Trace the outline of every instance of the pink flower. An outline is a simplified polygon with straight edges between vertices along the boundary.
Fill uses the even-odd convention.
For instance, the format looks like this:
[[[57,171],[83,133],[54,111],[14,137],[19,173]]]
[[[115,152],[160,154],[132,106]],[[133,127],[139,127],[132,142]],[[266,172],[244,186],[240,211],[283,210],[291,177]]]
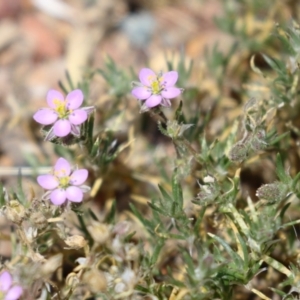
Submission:
[[[23,291],[22,287],[18,285],[13,285],[12,282],[12,277],[10,273],[6,271],[4,271],[0,276],[0,298],[6,300],[17,300],[22,295]]]
[[[54,170],[53,174],[41,175],[37,177],[37,181],[42,188],[49,190],[44,196],[48,199],[55,205],[59,205],[63,204],[67,200],[78,203],[83,201],[83,192],[87,191],[88,187],[82,185],[86,180],[88,176],[88,171],[85,169],[78,169],[72,172],[71,171],[71,167],[68,161],[63,158],[59,158],[54,166]]]
[[[183,90],[174,86],[178,79],[178,72],[172,71],[165,73],[156,75],[152,70],[147,68],[142,68],[139,74],[139,78],[142,84],[138,84],[139,86],[134,88],[131,93],[140,100],[145,100],[145,106],[149,108],[155,107],[156,105],[171,106],[170,99],[177,97]]]
[[[47,135],[46,140],[50,140],[54,137],[64,137],[70,134],[70,133],[76,136],[80,135],[79,125],[83,123],[87,120],[88,114],[91,113],[94,107],[84,107],[80,108],[84,98],[82,91],[77,89],[68,94],[65,100],[63,95],[59,92],[55,90],[50,90],[47,95],[47,102],[50,108],[43,108],[39,110],[35,113],[33,117],[35,121],[41,124],[45,125],[49,125],[54,124]]]

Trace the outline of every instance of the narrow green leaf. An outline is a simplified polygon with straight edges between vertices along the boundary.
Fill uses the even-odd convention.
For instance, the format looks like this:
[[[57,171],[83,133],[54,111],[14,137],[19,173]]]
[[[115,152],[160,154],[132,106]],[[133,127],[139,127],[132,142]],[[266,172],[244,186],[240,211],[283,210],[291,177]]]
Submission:
[[[174,234],[170,233],[169,235],[168,233],[169,238],[174,239],[181,240],[185,240],[189,237],[188,236],[179,234]]]
[[[268,288],[275,293],[276,293],[281,296],[283,297],[288,295],[284,292],[274,288],[270,287]]]
[[[184,261],[187,266],[187,270],[190,276],[194,276],[195,274],[195,267],[194,262],[192,258],[188,252],[184,251],[184,249],[182,249],[182,253],[184,260]]]
[[[296,188],[296,186],[300,178],[300,172],[293,178],[292,183],[292,190],[294,191]]]
[[[94,123],[94,112],[89,115],[88,124],[88,137],[91,141],[93,139],[93,135]]]
[[[283,208],[281,210],[280,214],[280,218],[283,219],[285,214],[287,210],[291,204],[291,202],[290,202],[286,204],[285,204]]]
[[[158,185],[158,187],[162,195],[164,200],[169,202],[173,202],[173,200],[170,194],[160,185]]]
[[[151,265],[155,265],[158,259],[158,257],[164,245],[165,244],[164,239],[159,239],[154,247],[153,253],[150,262],[151,260]]]
[[[277,143],[289,135],[290,135],[290,132],[288,131],[284,133],[279,135],[280,136],[276,136],[273,140],[272,138],[269,142],[268,140],[268,145],[273,145]]]
[[[284,67],[282,63],[282,62],[274,58],[270,58],[270,57],[264,54],[262,54],[262,55],[267,63],[268,63],[271,68],[276,71],[280,74],[284,74],[283,69],[284,71]]]
[[[183,104],[182,100],[181,100],[179,105],[175,113],[175,118],[178,124],[185,123],[185,119],[182,111],[182,104]]]
[[[278,177],[283,183],[287,183],[289,180],[289,176],[286,174],[282,160],[282,159],[279,153],[276,156],[276,173]]]
[[[281,41],[281,42],[285,51],[287,51],[289,55],[293,56],[297,54],[295,50],[293,48],[290,41],[285,37],[287,36],[281,36],[283,35],[279,34],[275,36]],[[289,34],[293,35],[292,30]]]
[[[94,221],[99,221],[98,217],[97,217],[93,211],[92,211],[89,207],[88,212]]]
[[[69,72],[70,71],[66,70],[65,73],[67,80],[71,90],[73,91],[75,88]]]
[[[176,216],[179,210],[180,210],[179,206],[177,202],[173,202],[171,208],[170,215],[174,218],[176,218]]]
[[[76,213],[76,215],[77,215],[80,226],[80,230],[85,234],[85,236],[90,242],[94,240],[93,239],[88,230],[82,215],[80,213]]]
[[[231,257],[234,261],[234,263],[238,266],[243,264],[243,262],[240,256],[234,251],[232,249],[223,239],[211,233],[208,233],[209,236],[217,241],[223,246],[225,250]]]
[[[151,292],[149,288],[144,287],[140,285],[136,285],[138,286],[135,286],[135,290],[139,291],[145,294],[149,294]]]
[[[179,206],[180,209],[184,208],[183,207],[183,194],[181,186],[179,182],[178,183],[177,169],[177,167],[174,171],[172,178],[172,192],[174,200]]]
[[[290,226],[295,226],[295,225],[300,223],[300,220],[299,219],[297,220],[286,223],[281,226],[281,228],[286,228]]]
[[[65,87],[61,81],[59,81],[58,84],[59,86],[65,94],[68,94],[68,91]]]
[[[140,213],[132,203],[129,203],[129,205],[131,209],[134,214],[146,228],[152,230],[150,231],[154,231],[154,227],[152,223],[141,215]]]
[[[148,202],[148,204],[152,210],[156,210],[158,212],[163,215],[166,215],[166,211],[163,210],[156,205],[150,202]]]
[[[249,262],[249,252],[247,248],[247,246],[244,240],[240,234],[239,233],[235,233],[239,241],[240,246],[241,245],[243,253],[244,259],[244,269],[248,268]]]
[[[154,224],[158,224],[162,222],[161,221],[160,216],[158,212],[154,210],[152,210],[153,220]]]
[[[97,155],[99,148],[99,146],[100,142],[99,144],[99,139],[98,136],[92,147],[91,148],[90,154],[91,158],[93,158]]]

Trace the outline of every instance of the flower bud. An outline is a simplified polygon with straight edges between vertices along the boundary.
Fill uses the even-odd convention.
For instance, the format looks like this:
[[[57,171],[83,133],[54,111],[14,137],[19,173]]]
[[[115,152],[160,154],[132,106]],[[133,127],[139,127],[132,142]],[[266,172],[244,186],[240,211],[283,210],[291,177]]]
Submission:
[[[126,291],[126,287],[125,283],[121,282],[118,282],[115,286],[114,291],[119,294]]]
[[[39,211],[35,212],[34,212],[30,215],[30,219],[33,224],[34,224],[37,229],[45,229],[47,227],[48,223],[46,217]]]
[[[262,185],[256,192],[256,196],[262,199],[266,200],[271,203],[279,202],[280,201],[287,197],[288,193],[288,186],[280,182],[274,182],[274,183]]]
[[[87,227],[88,230],[95,242],[97,242],[100,244],[104,244],[108,239],[110,235],[110,230],[108,225],[93,221],[91,225]]]
[[[51,274],[57,270],[58,268],[62,266],[63,259],[63,255],[64,254],[61,253],[57,254],[48,258],[42,266],[41,268],[41,272],[43,275],[47,275],[47,276]]]
[[[94,268],[90,270],[89,270],[83,274],[83,282],[88,285],[90,289],[93,293],[97,293],[100,291],[102,292],[106,290],[107,288],[107,281],[105,275],[100,271]]]
[[[175,139],[179,137],[182,137],[183,133],[188,129],[194,125],[192,124],[180,124],[176,121],[168,121],[167,124],[167,132],[169,137],[173,139]]]
[[[11,200],[8,204],[5,211],[5,214],[8,219],[17,224],[21,224],[24,218],[25,218],[26,212],[24,207],[19,201],[15,200]]]
[[[235,144],[231,149],[228,156],[229,156],[229,159],[233,161],[240,162],[244,160],[248,157],[249,151],[249,149],[248,144],[244,144],[240,142],[239,142]]]
[[[133,244],[127,244],[125,247],[126,260],[131,261],[137,261],[140,255],[140,252],[137,246]]]
[[[207,205],[213,203],[219,194],[219,190],[215,184],[209,184],[205,185],[200,185],[200,191],[197,196],[197,197],[201,202],[202,204]]]
[[[122,221],[118,223],[114,226],[113,231],[115,233],[122,236],[126,235],[129,231],[130,227],[130,223],[127,221]]]
[[[27,239],[29,243],[32,243],[37,236],[37,228],[31,227],[29,227],[26,231],[25,229],[25,234]]]
[[[69,247],[71,249],[77,249],[75,250],[85,247],[87,243],[85,239],[81,236],[77,235],[75,235],[68,237],[65,241],[65,242]]]
[[[132,269],[128,268],[126,268],[121,276],[121,277],[123,281],[123,282],[127,284],[127,286],[129,286],[133,287],[137,279],[136,280],[136,275],[134,271]]]

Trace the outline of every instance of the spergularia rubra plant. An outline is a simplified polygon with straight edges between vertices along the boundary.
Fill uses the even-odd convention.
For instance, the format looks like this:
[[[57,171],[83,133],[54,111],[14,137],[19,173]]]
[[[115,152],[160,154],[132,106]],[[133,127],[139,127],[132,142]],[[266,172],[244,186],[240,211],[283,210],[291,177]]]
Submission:
[[[37,177],[37,181],[41,187],[49,191],[45,193],[44,198],[49,199],[55,205],[60,205],[64,204],[67,200],[78,203],[83,201],[83,193],[89,189],[87,186],[82,185],[86,180],[88,176],[88,171],[85,169],[78,169],[71,172],[71,167],[68,161],[63,158],[59,158],[54,166],[54,170],[53,174],[41,175]]]
[[[145,100],[145,105],[148,109],[159,105],[166,106],[170,106],[171,104],[170,99],[177,97],[183,90],[175,86],[178,79],[178,72],[172,71],[165,73],[159,73],[157,76],[152,70],[147,68],[142,68],[139,74],[139,78],[142,83],[137,83],[138,87],[133,88],[131,94],[140,100]]]
[[[33,117],[35,121],[43,125],[53,125],[47,135],[45,139],[50,140],[55,137],[65,137],[71,134],[75,136],[80,136],[80,125],[86,121],[89,114],[93,111],[94,107],[79,107],[82,105],[84,98],[82,91],[77,89],[70,92],[65,98],[59,91],[54,90],[50,90],[47,95],[47,101],[49,108],[43,108],[39,110],[35,113]]]
[[[0,276],[0,299],[9,300],[15,300],[19,299],[23,292],[23,290],[21,286],[19,285],[15,285],[13,284],[13,280],[11,275],[8,271],[4,271]]]

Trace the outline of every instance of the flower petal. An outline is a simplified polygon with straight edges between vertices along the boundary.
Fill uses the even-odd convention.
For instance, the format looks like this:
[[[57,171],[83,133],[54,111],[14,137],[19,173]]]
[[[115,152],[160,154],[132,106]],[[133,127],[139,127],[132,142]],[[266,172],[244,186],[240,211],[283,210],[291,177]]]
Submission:
[[[73,134],[75,136],[79,137],[80,135],[80,126],[78,125],[71,124],[71,134]]]
[[[50,201],[55,205],[59,205],[63,204],[66,200],[67,196],[66,195],[66,191],[62,189],[57,189],[53,191],[50,196]]]
[[[181,94],[181,89],[174,87],[168,87],[164,89],[161,93],[161,95],[165,98],[174,98]]]
[[[83,101],[84,97],[84,96],[81,90],[80,89],[76,89],[68,94],[66,98],[66,105],[68,109],[76,109],[80,107]]]
[[[53,130],[53,126],[52,126],[46,135],[44,140],[47,141],[51,141],[54,137],[55,139],[55,135]]]
[[[71,167],[68,161],[62,157],[58,159],[54,167],[55,175],[59,177],[65,177],[70,175],[71,171]]]
[[[70,184],[75,185],[79,185],[83,184],[86,180],[88,176],[88,171],[85,169],[78,169],[80,170],[75,170],[70,177]]]
[[[160,104],[162,100],[162,96],[160,95],[153,95],[151,96],[147,99],[145,103],[147,107],[151,108],[156,106]]]
[[[49,107],[54,108],[57,106],[57,103],[55,103],[58,99],[61,103],[61,101],[64,101],[64,97],[59,91],[53,90],[49,90],[47,94],[47,102],[49,106]]]
[[[58,116],[58,114],[53,110],[46,108],[45,109],[41,109],[36,112],[33,116],[34,120],[39,123],[45,125],[49,125],[53,123],[57,120]]]
[[[76,109],[78,110],[74,110],[69,116],[69,120],[72,124],[76,125],[80,125],[81,124],[87,120],[87,112],[81,109]]]
[[[161,105],[166,107],[170,107],[171,105],[170,99],[164,98],[163,97],[161,104]]]
[[[131,93],[132,95],[141,100],[144,100],[150,97],[151,96],[151,92],[149,91],[147,87],[137,87],[135,88],[131,91]]]
[[[79,187],[73,186],[71,186],[66,189],[66,196],[69,201],[74,202],[82,202],[83,197],[83,193],[81,189]]]
[[[81,107],[82,110],[86,111],[88,115],[92,113],[95,109],[95,107],[94,106],[90,106],[88,107]]]
[[[85,185],[81,185],[79,188],[81,189],[83,193],[89,192],[91,189],[90,187]]]
[[[41,175],[37,177],[37,181],[39,185],[45,189],[50,190],[55,189],[59,184],[59,183],[56,177],[52,175],[48,174],[50,175]]]
[[[157,78],[156,74],[151,69],[147,68],[142,68],[139,74],[139,78],[143,85],[147,86],[151,86],[150,85],[154,79],[155,80]]]
[[[10,287],[12,283],[12,278],[11,274],[7,271],[4,271],[0,276],[0,291],[8,291],[8,290]]]
[[[176,71],[169,71],[171,72],[164,73],[162,76],[162,84],[163,84],[168,87],[173,86],[174,86],[178,79],[178,72]]]
[[[19,299],[23,292],[23,291],[22,287],[17,285],[18,286],[14,286],[10,289],[9,290],[6,294],[4,300],[17,300]]]
[[[69,120],[63,119],[61,119],[56,122],[55,123],[53,128],[54,132],[54,134],[58,137],[63,137],[68,135],[71,131],[71,122],[70,124]]]

